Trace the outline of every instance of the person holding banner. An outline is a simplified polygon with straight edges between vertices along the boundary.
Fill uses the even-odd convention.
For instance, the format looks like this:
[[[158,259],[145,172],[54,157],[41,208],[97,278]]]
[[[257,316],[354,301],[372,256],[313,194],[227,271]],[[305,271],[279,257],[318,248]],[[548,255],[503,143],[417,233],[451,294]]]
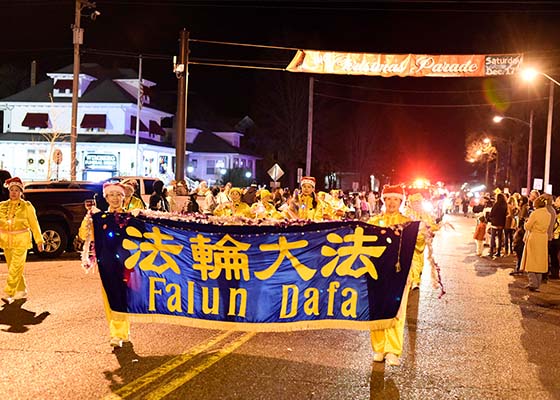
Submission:
[[[4,186],[9,190],[9,199],[0,203],[0,246],[3,250],[8,269],[7,283],[4,289],[5,295],[2,299],[9,304],[19,299],[27,298],[27,288],[25,279],[23,275],[28,249],[32,248],[32,235],[36,243],[38,252],[42,252],[44,242],[35,209],[31,203],[22,199],[24,184],[18,176],[5,180]]]
[[[275,206],[273,200],[271,192],[266,189],[262,189],[257,192],[258,201],[252,204],[250,208],[250,213],[253,218],[264,218],[279,219],[282,217],[280,212],[277,211]]]
[[[102,285],[102,293],[105,312],[108,320],[111,339],[109,344],[113,347],[122,347],[124,342],[129,342],[130,324],[128,320],[118,320],[112,319],[110,306],[105,291]],[[122,213],[126,212],[124,208],[125,194],[125,185],[118,183],[105,183],[103,186],[103,195],[109,205],[107,212],[114,213]],[[85,216],[79,230],[79,237],[85,242],[83,251],[87,253],[91,247],[90,245],[94,240],[93,223],[91,214],[101,211],[95,207],[92,207]]]
[[[141,198],[136,195],[137,188],[138,184],[135,179],[126,179],[120,183],[124,186],[125,192],[125,197],[123,207],[125,211],[130,211],[134,209],[146,209],[145,204]]]
[[[404,326],[406,318],[406,309],[411,280],[409,274],[406,285],[403,292],[402,299],[399,311],[396,317],[395,325],[391,328],[372,330],[370,333],[375,362],[382,362],[387,361],[388,365],[397,366],[401,364],[399,358],[402,352],[404,332]],[[374,216],[369,219],[368,223],[381,227],[385,227],[403,224],[412,220],[401,213],[400,208],[404,201],[405,195],[403,188],[398,185],[384,185],[382,192],[382,200],[385,206],[385,212]],[[412,264],[410,271],[415,267]]]
[[[240,216],[250,218],[251,216],[250,208],[248,204],[241,201],[242,193],[242,189],[235,187],[229,188],[228,195],[230,201],[219,204],[214,211],[214,215],[219,216]]]
[[[307,220],[318,221],[322,221],[324,212],[322,203],[315,192],[315,186],[316,182],[314,177],[308,176],[303,176],[300,183],[301,187],[301,192],[295,196],[294,201],[298,211],[297,218]]]

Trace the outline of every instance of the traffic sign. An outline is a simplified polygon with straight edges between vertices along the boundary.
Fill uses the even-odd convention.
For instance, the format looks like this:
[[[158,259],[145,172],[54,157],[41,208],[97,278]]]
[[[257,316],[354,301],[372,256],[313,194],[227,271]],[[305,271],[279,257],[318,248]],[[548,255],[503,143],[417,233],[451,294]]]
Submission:
[[[267,171],[270,177],[275,181],[276,181],[281,178],[284,174],[284,172],[281,168],[276,162],[271,168]]]

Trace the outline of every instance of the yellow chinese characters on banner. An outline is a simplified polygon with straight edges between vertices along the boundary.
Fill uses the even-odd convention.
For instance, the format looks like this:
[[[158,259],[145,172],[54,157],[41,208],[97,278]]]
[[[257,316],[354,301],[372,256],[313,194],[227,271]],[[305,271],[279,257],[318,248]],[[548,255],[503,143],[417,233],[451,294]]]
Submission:
[[[288,71],[295,72],[354,75],[417,77],[475,77],[509,75],[515,74],[521,65],[523,58],[523,54],[485,55],[430,55],[353,53],[307,50],[299,50],[287,68]]]

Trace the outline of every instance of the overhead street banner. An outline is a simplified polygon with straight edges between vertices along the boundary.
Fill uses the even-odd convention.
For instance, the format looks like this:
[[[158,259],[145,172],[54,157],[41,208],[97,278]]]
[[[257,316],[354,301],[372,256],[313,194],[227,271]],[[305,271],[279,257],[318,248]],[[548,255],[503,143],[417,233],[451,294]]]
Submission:
[[[299,50],[287,68],[288,71],[295,72],[326,74],[363,75],[389,77],[393,76],[408,77],[477,77],[511,75],[516,73],[522,64],[523,54],[479,55],[430,55],[408,54],[387,54],[353,53],[309,50]]]
[[[161,322],[213,329],[267,332],[312,329],[379,329],[392,326],[399,311],[406,285],[418,230],[418,221],[393,228],[381,228],[360,222],[329,222],[287,226],[223,225],[205,224],[150,217],[143,215],[97,213],[93,217],[96,255],[100,275],[111,311],[111,318],[145,322]]]

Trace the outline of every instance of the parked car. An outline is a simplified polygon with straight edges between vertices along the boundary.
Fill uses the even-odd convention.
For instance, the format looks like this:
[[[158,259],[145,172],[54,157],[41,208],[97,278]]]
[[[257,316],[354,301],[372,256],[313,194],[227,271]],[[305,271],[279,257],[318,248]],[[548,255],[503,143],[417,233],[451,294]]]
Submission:
[[[27,184],[23,197],[34,205],[45,242],[44,249],[40,256],[46,258],[56,258],[65,251],[74,249],[73,243],[86,212],[85,201],[95,199],[99,208],[106,209],[107,205],[102,193],[102,184],[89,182],[65,181],[46,184],[36,183],[40,187],[33,188],[33,183]]]

